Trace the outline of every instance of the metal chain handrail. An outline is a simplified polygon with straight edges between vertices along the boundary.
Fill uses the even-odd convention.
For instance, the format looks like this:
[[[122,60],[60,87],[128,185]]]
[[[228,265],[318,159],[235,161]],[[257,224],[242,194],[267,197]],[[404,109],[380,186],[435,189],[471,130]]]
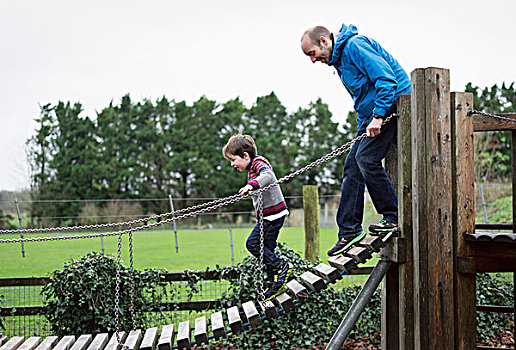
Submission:
[[[516,119],[514,119],[498,115],[494,114],[492,114],[476,110],[474,110],[470,109],[469,111],[468,109],[467,115],[470,116],[479,115],[489,117],[496,119],[502,120],[514,123],[516,123]]]
[[[0,230],[0,234],[10,234],[33,233],[44,233],[74,231],[82,230],[103,229],[113,227],[134,225],[152,220],[179,214],[217,204],[231,198],[235,198],[239,197],[239,194],[235,194],[230,196],[203,203],[178,210],[155,215],[129,221],[113,223],[97,224],[63,227],[49,228],[27,229]]]
[[[232,204],[243,199],[247,198],[247,196],[242,196],[237,194],[187,208],[181,210],[190,212],[180,215],[175,215],[180,211],[174,212],[174,217],[158,222],[135,227],[134,228],[113,232],[63,236],[25,238],[5,239],[0,239],[0,243],[7,243],[30,242],[63,240],[93,238],[112,236],[120,234],[127,234],[131,231],[141,231],[171,222],[177,221],[208,211],[214,210],[226,205]],[[281,178],[275,182],[264,187],[250,192],[251,195],[256,195],[284,182],[304,172],[345,153],[358,141],[366,137],[365,132],[354,139],[339,147],[309,164]],[[25,230],[0,230],[0,233],[20,233],[25,232],[29,233],[48,232],[48,229],[30,229],[29,231]],[[91,226],[96,228],[113,226],[113,224],[102,224],[100,225],[88,225],[83,227]],[[151,219],[147,217],[145,220],[141,219],[126,222],[130,225]],[[392,114],[383,121],[382,126],[386,124],[391,118],[398,114]],[[159,214],[154,217],[162,217],[166,214]],[[120,222],[117,226],[123,226]],[[70,227],[69,231],[75,227]],[[192,211],[192,210],[199,208],[198,210]]]

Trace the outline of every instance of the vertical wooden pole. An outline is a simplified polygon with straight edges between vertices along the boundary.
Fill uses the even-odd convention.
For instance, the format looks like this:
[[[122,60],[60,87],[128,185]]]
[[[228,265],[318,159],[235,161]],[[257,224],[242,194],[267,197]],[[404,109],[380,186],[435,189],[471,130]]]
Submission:
[[[398,111],[400,115],[398,123],[398,180],[399,224],[401,231],[401,237],[404,238],[407,245],[406,258],[406,262],[399,265],[399,350],[414,350],[414,293],[413,289],[414,279],[414,273],[412,227],[412,170],[413,166],[412,157],[412,144],[411,137],[412,133],[411,122],[411,95],[401,95],[398,101]]]
[[[388,271],[382,282],[382,297],[381,301],[382,307],[381,331],[382,335],[382,342],[381,347],[385,350],[399,350],[399,295],[398,291],[399,283],[399,276],[398,265],[393,265]],[[386,156],[385,161],[385,169],[397,194],[398,192],[398,147],[397,142],[394,142]],[[394,121],[399,125],[398,120]]]
[[[469,256],[470,252],[463,235],[474,233],[475,227],[474,156],[473,127],[472,118],[467,116],[468,109],[473,109],[473,94],[456,92],[451,94],[452,150],[453,163],[452,172],[453,181],[452,185],[453,201],[454,260],[454,266],[457,267],[457,257],[462,256]],[[458,273],[458,269],[454,267],[454,280],[455,330],[455,349],[476,349],[476,300],[475,273],[466,274]]]
[[[318,260],[320,249],[320,236],[319,213],[319,209],[318,190],[317,186],[311,185],[303,185],[303,202],[304,216],[305,238],[305,259],[314,262]]]
[[[449,69],[427,68],[422,71],[418,69],[412,73],[412,98],[413,152],[415,163],[413,181],[414,252],[414,259],[416,275],[415,298],[415,328],[416,349],[439,349],[445,344],[448,349],[454,349],[453,246],[452,201],[452,176],[450,103],[449,80]]]
[[[516,233],[516,130],[513,130],[511,134],[511,142],[512,156],[511,160],[512,170],[512,195],[513,211],[512,216],[513,232]]]

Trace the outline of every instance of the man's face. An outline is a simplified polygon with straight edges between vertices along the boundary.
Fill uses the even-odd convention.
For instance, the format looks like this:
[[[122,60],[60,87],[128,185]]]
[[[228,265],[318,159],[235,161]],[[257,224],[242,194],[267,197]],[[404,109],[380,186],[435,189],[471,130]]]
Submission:
[[[311,59],[312,63],[319,62],[328,64],[331,60],[332,54],[332,45],[328,38],[321,36],[319,41],[320,45],[318,43],[314,43],[308,36],[304,36],[301,43],[301,47],[303,52]]]

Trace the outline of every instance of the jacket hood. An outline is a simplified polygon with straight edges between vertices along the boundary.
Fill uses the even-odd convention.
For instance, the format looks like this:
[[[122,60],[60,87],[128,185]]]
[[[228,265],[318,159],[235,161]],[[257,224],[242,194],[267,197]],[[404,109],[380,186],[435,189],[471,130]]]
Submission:
[[[333,51],[332,54],[332,58],[328,65],[333,65],[337,62],[341,52],[342,48],[345,44],[348,39],[353,36],[358,35],[358,31],[356,27],[352,25],[347,26],[343,23],[340,32],[338,33],[338,37],[334,43]]]

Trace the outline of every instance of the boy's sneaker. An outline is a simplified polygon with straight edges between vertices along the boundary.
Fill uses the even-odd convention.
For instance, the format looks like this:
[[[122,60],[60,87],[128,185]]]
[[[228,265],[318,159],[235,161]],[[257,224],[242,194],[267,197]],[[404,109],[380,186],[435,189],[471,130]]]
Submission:
[[[262,302],[268,301],[285,292],[286,291],[286,287],[280,287],[282,286],[277,283],[279,282],[275,282],[264,294],[264,296],[263,300],[259,300]]]
[[[275,285],[276,288],[277,286],[277,289],[284,289],[293,270],[293,265],[290,263],[286,263],[280,269],[278,273],[277,278]]]
[[[362,232],[355,236],[341,239],[339,239],[333,247],[327,252],[328,256],[333,256],[344,253],[348,250],[355,244],[364,238],[366,234],[363,230]]]
[[[383,219],[379,220],[378,224],[374,224],[369,226],[369,231],[371,235],[384,235],[397,228],[398,226],[396,223],[390,222]]]

